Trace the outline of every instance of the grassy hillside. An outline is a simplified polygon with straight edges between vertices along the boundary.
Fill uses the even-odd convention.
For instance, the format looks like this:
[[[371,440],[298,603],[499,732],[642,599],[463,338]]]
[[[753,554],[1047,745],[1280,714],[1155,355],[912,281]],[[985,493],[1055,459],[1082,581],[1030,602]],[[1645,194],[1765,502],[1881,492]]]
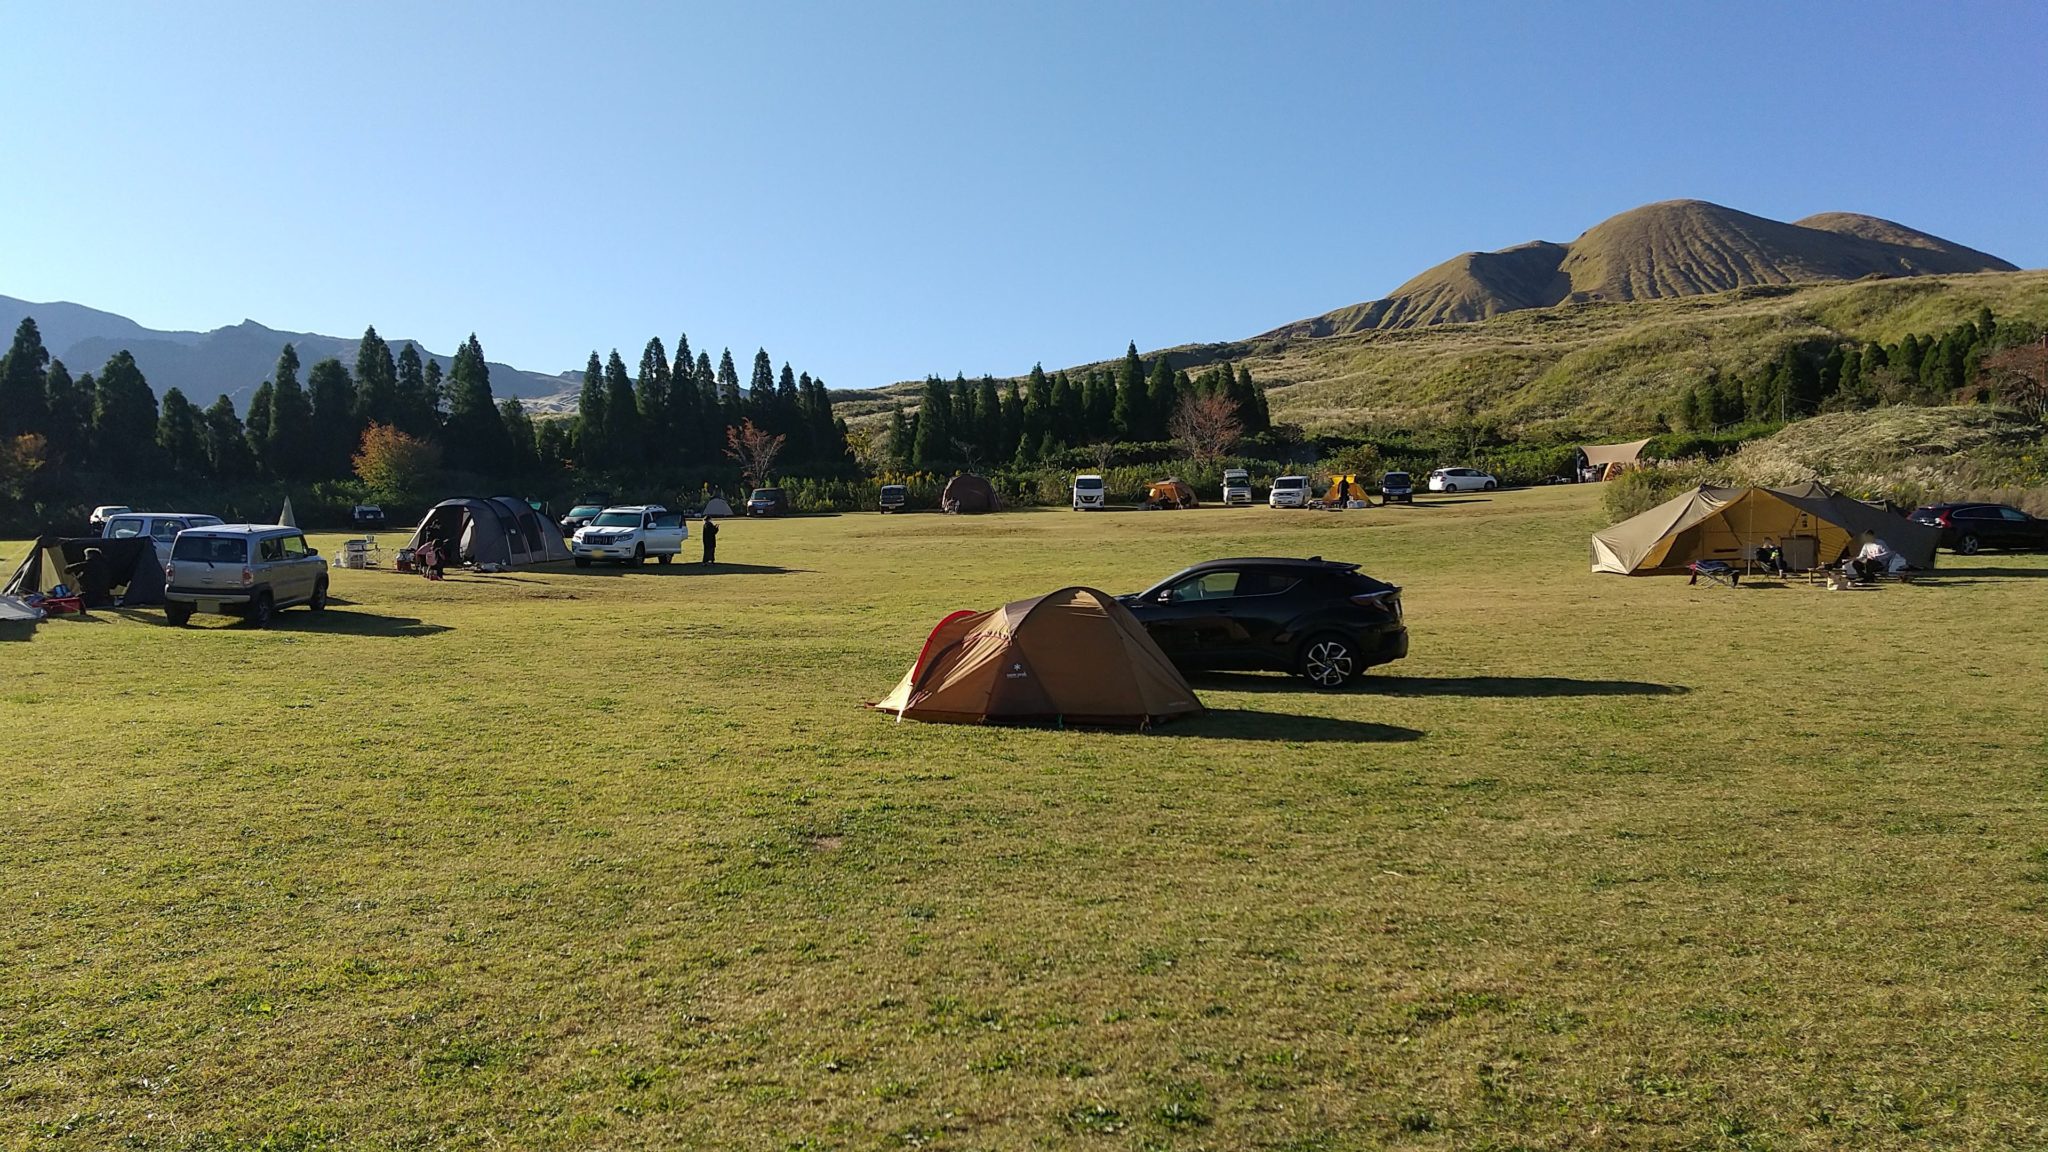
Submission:
[[[0,876],[0,1148],[12,1150],[751,1149],[1926,1149],[2043,1147],[2048,1017],[2041,941],[2048,886],[2042,558],[1975,558],[1920,584],[1850,596],[1802,586],[1718,590],[1587,574],[1597,492],[1583,485],[1335,515],[1254,509],[1118,515],[846,516],[729,524],[725,570],[549,571],[426,582],[385,572],[338,572],[326,617],[288,610],[273,629],[167,628],[154,610],[53,623],[0,656]],[[1234,552],[1352,556],[1404,588],[1415,653],[1350,694],[1308,694],[1274,675],[1209,676],[1196,684],[1212,715],[1150,734],[900,725],[859,707],[889,690],[940,616],[1079,581],[1125,591],[1193,559]]]

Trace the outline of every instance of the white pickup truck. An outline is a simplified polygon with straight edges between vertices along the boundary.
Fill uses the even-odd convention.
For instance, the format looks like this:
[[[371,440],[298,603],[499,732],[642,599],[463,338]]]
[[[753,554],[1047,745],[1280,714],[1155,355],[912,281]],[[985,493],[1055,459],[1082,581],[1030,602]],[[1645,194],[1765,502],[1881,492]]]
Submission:
[[[574,533],[571,543],[573,563],[585,569],[598,560],[637,565],[651,557],[666,565],[681,552],[689,533],[683,513],[670,511],[660,505],[607,507]]]
[[[1252,501],[1252,488],[1249,471],[1242,469],[1225,469],[1222,474],[1222,502],[1226,505],[1250,505]]]

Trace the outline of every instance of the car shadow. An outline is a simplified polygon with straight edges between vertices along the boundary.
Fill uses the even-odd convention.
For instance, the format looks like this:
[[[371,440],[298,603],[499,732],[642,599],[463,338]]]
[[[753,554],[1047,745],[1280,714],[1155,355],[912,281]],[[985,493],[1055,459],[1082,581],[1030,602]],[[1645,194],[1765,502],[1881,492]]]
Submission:
[[[392,616],[330,608],[318,613],[296,609],[282,610],[273,615],[265,630],[309,634],[333,634],[377,638],[409,638],[439,634],[452,630],[449,626],[427,623],[416,617]]]
[[[576,568],[570,565],[555,566],[554,570],[566,574],[580,576],[605,576],[640,575],[676,577],[681,576],[756,575],[798,574],[809,570],[787,568],[782,566],[719,562],[708,565],[693,561],[683,561],[668,565],[648,564],[639,566],[594,564],[588,568]]]
[[[1597,680],[1543,676],[1520,677],[1503,676],[1429,677],[1367,673],[1358,677],[1347,692],[1374,695],[1416,697],[1445,696],[1496,698],[1558,698],[1562,697],[1680,695],[1691,691],[1686,686],[1624,680]],[[1318,693],[1300,678],[1280,674],[1215,672],[1191,674],[1187,680],[1197,689],[1259,693]]]
[[[1367,721],[1231,708],[1209,708],[1204,715],[1150,729],[1152,734],[1179,737],[1251,740],[1286,743],[1396,743],[1420,740],[1426,733],[1416,729]]]

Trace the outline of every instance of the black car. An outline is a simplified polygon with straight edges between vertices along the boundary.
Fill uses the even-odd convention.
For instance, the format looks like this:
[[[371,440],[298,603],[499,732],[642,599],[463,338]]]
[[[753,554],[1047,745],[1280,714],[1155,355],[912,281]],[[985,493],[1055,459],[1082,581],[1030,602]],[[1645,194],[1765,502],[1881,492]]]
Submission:
[[[1214,560],[1185,569],[1144,592],[1120,597],[1164,652],[1182,670],[1277,670],[1301,675],[1320,688],[1341,688],[1368,667],[1405,657],[1409,646],[1399,597],[1400,589],[1359,572],[1357,565],[1314,558],[1246,558]]]
[[[1380,482],[1382,503],[1402,502],[1413,504],[1413,482],[1409,473],[1401,471],[1386,472]]]
[[[2048,549],[2048,521],[2009,506],[1983,503],[1946,503],[1916,508],[1909,519],[1940,529],[1939,545],[1967,555],[1986,549]]]
[[[387,522],[386,513],[377,505],[360,504],[352,507],[351,514],[351,523],[355,528],[367,530],[383,529]]]

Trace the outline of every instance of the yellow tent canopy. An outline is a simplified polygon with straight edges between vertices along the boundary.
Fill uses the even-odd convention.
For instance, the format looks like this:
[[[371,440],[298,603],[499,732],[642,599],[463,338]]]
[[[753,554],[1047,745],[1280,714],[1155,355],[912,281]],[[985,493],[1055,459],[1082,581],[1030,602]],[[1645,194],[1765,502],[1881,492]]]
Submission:
[[[1342,507],[1354,501],[1362,505],[1370,503],[1370,496],[1355,474],[1332,475],[1332,485],[1324,499],[1325,506]]]
[[[1916,568],[1933,568],[1938,530],[1910,521],[1884,508],[1850,498],[1816,482],[1782,488],[1700,486],[1592,536],[1591,571],[1624,574],[1664,574],[1681,572],[1698,560],[1745,561],[1767,537],[1786,548],[1787,553],[1804,552],[1810,540],[1812,566],[1832,566],[1853,550],[1863,532],[1872,532]]]
[[[1147,503],[1162,508],[1191,508],[1200,506],[1193,488],[1179,479],[1169,478],[1149,485],[1147,495]]]

